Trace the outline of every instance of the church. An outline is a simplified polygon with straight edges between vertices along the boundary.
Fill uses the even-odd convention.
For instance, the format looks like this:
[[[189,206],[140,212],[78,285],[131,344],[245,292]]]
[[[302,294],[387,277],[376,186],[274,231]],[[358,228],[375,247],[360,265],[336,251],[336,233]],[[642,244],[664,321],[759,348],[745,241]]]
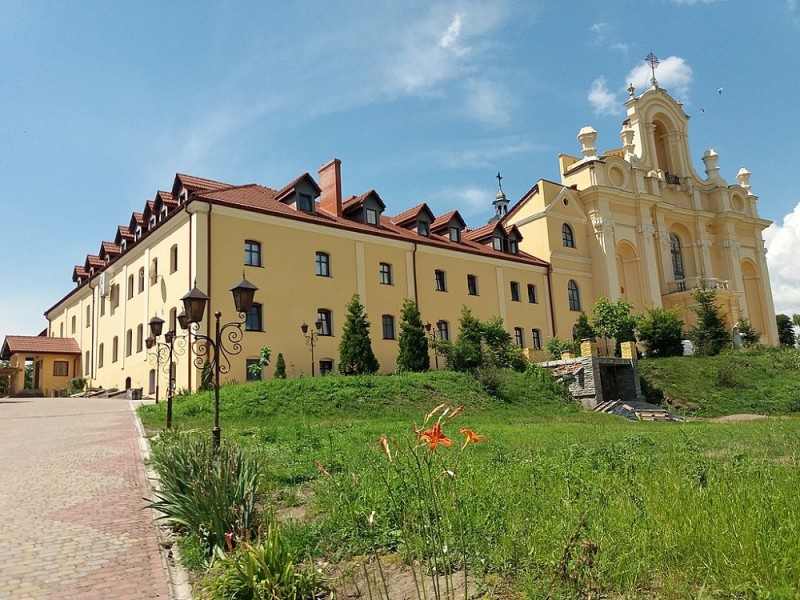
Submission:
[[[714,150],[703,153],[704,175],[696,173],[689,150],[688,115],[653,78],[653,86],[638,95],[631,85],[618,148],[598,151],[596,130],[584,126],[577,135],[581,156],[559,155],[560,181],[540,179],[517,203],[510,203],[500,187],[489,223],[470,229],[456,207],[437,216],[425,202],[392,217],[376,189],[344,197],[341,164],[337,158],[319,168],[317,179],[305,172],[278,190],[258,184],[236,185],[182,174],[134,213],[72,271],[74,287],[46,311],[48,337],[68,338],[78,344],[67,377],[83,377],[102,388],[139,388],[156,395],[161,388],[197,389],[203,363],[192,352],[187,333],[178,327],[183,298],[189,290],[200,290],[209,300],[197,333],[212,336],[214,313],[221,312],[223,321],[242,321],[237,351],[227,357],[225,378],[239,381],[272,376],[277,353],[283,353],[289,376],[318,375],[338,370],[338,348],[348,300],[357,292],[372,325],[371,339],[383,373],[395,371],[401,306],[405,298],[416,300],[431,339],[455,339],[462,306],[483,320],[499,314],[516,344],[533,360],[546,360],[543,348],[548,337],[571,338],[576,318],[601,296],[629,301],[637,314],[651,307],[677,307],[688,327],[692,322],[692,291],[701,285],[714,289],[728,327],[747,317],[767,345],[777,345],[778,338],[762,233],[770,222],[759,217],[747,170],[740,169],[731,185],[723,177]],[[239,318],[230,293],[231,287],[244,278],[257,288],[253,306]],[[171,359],[162,357],[163,338],[152,338],[152,321],[161,321],[177,347]],[[260,374],[250,370],[265,345],[273,350],[273,364]],[[9,355],[13,362],[45,363],[41,356]],[[442,366],[432,350],[431,365]]]

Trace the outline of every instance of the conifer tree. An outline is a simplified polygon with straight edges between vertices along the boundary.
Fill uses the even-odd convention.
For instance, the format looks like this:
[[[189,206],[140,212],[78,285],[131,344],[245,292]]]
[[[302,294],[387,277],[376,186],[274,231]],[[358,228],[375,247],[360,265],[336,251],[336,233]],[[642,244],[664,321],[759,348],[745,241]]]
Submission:
[[[278,353],[276,363],[276,367],[274,377],[278,379],[286,379],[286,367],[285,360],[282,353]]]
[[[346,375],[363,374],[371,374],[377,372],[379,368],[379,363],[373,352],[369,335],[370,324],[366,317],[363,306],[360,301],[359,295],[355,294],[347,305],[347,314],[339,349],[339,372]]]
[[[397,360],[397,371],[422,372],[430,370],[430,360],[426,335],[417,303],[409,299],[405,299],[402,307],[399,340],[399,354]]]
[[[703,287],[696,289],[693,293],[693,297],[697,305],[691,309],[697,316],[697,324],[689,331],[689,336],[695,348],[695,353],[710,356],[719,354],[723,349],[730,345],[731,337],[718,313],[719,308],[716,304],[716,294],[714,290]]]

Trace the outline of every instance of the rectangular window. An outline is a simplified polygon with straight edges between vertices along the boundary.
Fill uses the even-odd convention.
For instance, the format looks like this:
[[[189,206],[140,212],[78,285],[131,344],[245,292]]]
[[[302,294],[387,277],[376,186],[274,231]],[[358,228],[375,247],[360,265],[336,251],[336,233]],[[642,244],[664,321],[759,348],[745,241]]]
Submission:
[[[387,263],[380,263],[380,283],[384,285],[392,285],[392,265]]]
[[[137,328],[136,353],[142,352],[143,348],[143,333],[144,329],[143,324],[139,324]]]
[[[514,327],[514,340],[517,347],[524,348],[524,334],[523,329],[519,327]]]
[[[437,326],[439,334],[439,339],[446,341],[450,339],[449,323],[443,320],[437,321]]]
[[[444,271],[440,270],[435,270],[435,277],[436,291],[446,291],[446,276]]]
[[[178,245],[172,245],[170,252],[170,273],[175,273],[178,268]]]
[[[516,302],[520,302],[520,295],[519,284],[518,282],[512,281],[511,283],[510,281],[511,300]]]
[[[73,315],[71,318],[71,333],[74,334],[76,333],[76,316]]]
[[[126,333],[126,341],[125,350],[126,356],[130,356],[132,354],[133,338],[133,333],[132,329],[128,329]]]
[[[91,359],[90,351],[86,351],[85,354],[85,360],[84,371],[85,375],[89,375],[90,373],[90,357]]]
[[[313,201],[311,196],[307,194],[300,193],[298,197],[298,206],[301,211],[308,212],[313,212]]]
[[[98,368],[102,368],[104,365],[104,344],[100,343],[98,347]]]
[[[92,315],[91,312],[91,306],[87,306],[86,309],[86,323],[85,327],[88,328],[91,326]]]
[[[247,266],[255,266],[260,267],[262,266],[261,255],[261,243],[247,239],[244,244],[244,264]]]
[[[429,226],[428,222],[424,221],[418,221],[417,226],[417,231],[420,235],[428,237],[429,235]]]
[[[105,315],[106,298],[101,296],[100,301],[100,315],[101,317]]]
[[[151,262],[150,272],[149,273],[151,286],[156,284],[158,281],[158,259],[154,258]]]
[[[262,326],[262,304],[254,303],[247,312],[246,317],[246,322],[245,327],[247,331],[263,331]]]
[[[67,361],[56,360],[53,364],[53,375],[56,376],[65,377],[69,375],[69,362]]]
[[[320,376],[324,376],[330,374],[333,370],[333,360],[319,360],[319,368]]]
[[[541,350],[542,346],[541,345],[541,331],[538,329],[532,329],[532,342],[533,348],[537,350]]]
[[[128,278],[127,298],[129,299],[133,298],[134,294],[134,277],[131,273]]]
[[[502,251],[502,247],[503,247],[501,238],[499,237],[493,237],[492,239],[493,249],[495,250]]]
[[[142,293],[144,291],[145,283],[145,278],[144,269],[143,267],[139,269],[138,278],[138,293]]]
[[[366,208],[366,220],[367,224],[374,225],[378,225],[378,211],[374,209]]]
[[[382,319],[383,339],[387,339],[391,340],[395,339],[395,318],[391,315],[383,315]]]
[[[322,336],[332,336],[332,314],[330,310],[324,309],[318,309],[318,320],[320,325],[318,330],[318,334]]]
[[[527,284],[528,300],[529,303],[538,303],[536,285],[532,284]]]
[[[449,236],[451,241],[456,242],[460,242],[460,229],[457,227],[450,227],[449,230]]]
[[[509,240],[509,252],[512,254],[518,254],[518,245],[517,241],[513,240]]]
[[[323,252],[316,252],[316,276],[330,277],[330,259],[328,254]]]
[[[119,355],[119,340],[118,336],[115,336],[112,341],[112,362],[117,362]]]
[[[252,359],[248,358],[246,361],[246,381],[258,381],[262,380],[262,374],[255,369],[256,368],[251,369],[251,366],[256,367],[259,365],[259,359]]]
[[[467,279],[468,295],[478,296],[478,286],[477,277],[474,275],[467,275]]]

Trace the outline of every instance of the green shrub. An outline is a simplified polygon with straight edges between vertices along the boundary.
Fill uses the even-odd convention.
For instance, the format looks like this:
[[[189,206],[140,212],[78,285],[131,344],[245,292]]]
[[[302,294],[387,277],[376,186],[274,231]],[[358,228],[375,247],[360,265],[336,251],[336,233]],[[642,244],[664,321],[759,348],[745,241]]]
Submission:
[[[397,360],[397,371],[421,372],[428,371],[430,367],[430,359],[426,334],[417,303],[409,299],[405,299],[402,307],[399,340],[398,339],[399,352]]]
[[[241,536],[254,534],[257,528],[256,488],[259,475],[258,465],[240,449],[224,444],[215,452],[211,440],[206,436],[173,432],[163,434],[153,447],[152,464],[160,476],[161,488],[154,493],[156,499],[149,506],[163,513],[161,517],[174,525],[177,530],[195,534],[204,542],[207,554],[224,544],[225,534],[235,533]]]
[[[358,294],[354,294],[347,306],[347,314],[339,347],[339,372],[346,375],[373,374],[379,370],[379,363],[373,351],[369,334],[370,324],[366,316],[364,307],[361,302]]]
[[[278,525],[272,524],[267,528],[266,535],[252,544],[242,540],[235,549],[231,547],[227,554],[218,549],[218,559],[215,570],[202,582],[203,590],[200,598],[211,600],[243,599],[252,600],[301,600],[317,598],[321,592],[326,590],[320,577],[312,570],[305,572],[297,568],[294,557],[282,537]]]
[[[278,353],[276,363],[276,367],[274,377],[277,379],[286,379],[286,365],[285,360],[282,353]]]
[[[679,310],[674,308],[669,309],[654,307],[647,310],[645,314],[638,322],[637,329],[639,337],[646,347],[647,356],[660,358],[672,356],[679,356],[683,354],[682,335],[684,323],[679,317]]]

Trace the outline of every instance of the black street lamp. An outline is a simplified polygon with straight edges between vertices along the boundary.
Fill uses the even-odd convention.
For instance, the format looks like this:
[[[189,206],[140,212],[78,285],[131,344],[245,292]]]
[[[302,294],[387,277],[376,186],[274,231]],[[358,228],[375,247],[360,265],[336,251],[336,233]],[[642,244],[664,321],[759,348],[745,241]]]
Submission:
[[[212,431],[215,451],[220,447],[221,433],[219,422],[219,405],[220,373],[228,373],[231,367],[230,356],[239,354],[242,350],[241,342],[243,335],[242,326],[246,324],[247,314],[253,304],[254,295],[258,288],[246,280],[243,272],[243,279],[231,290],[236,310],[241,320],[220,325],[221,311],[214,312],[215,320],[215,337],[199,334],[197,331],[205,313],[209,297],[195,286],[182,299],[185,312],[182,322],[193,330],[194,339],[190,345],[190,349],[196,356],[194,363],[198,369],[202,369],[206,357],[214,373],[214,425]],[[225,342],[230,343],[229,347],[225,347]]]
[[[434,351],[435,367],[438,371],[439,366],[438,361],[438,352],[437,348],[436,343],[437,336],[441,337],[439,329],[441,321],[437,321],[437,328],[433,329],[431,322],[426,322],[425,329],[431,341],[431,345]]]
[[[167,428],[172,428],[172,404],[175,388],[175,365],[174,356],[184,354],[185,336],[179,336],[173,329],[164,334],[165,343],[159,342],[157,338],[162,334],[164,320],[156,316],[149,321],[150,335],[145,342],[149,350],[156,346],[155,356],[160,369],[161,356],[167,358],[163,371],[168,374],[167,401]],[[158,384],[159,376],[157,372],[156,399],[158,399]],[[182,316],[186,314],[182,311]]]
[[[314,348],[316,344],[322,324],[321,320],[317,319],[315,323],[315,330],[312,330],[309,334],[309,327],[305,321],[301,326],[301,330],[306,340],[307,345],[309,345],[311,350],[311,374],[313,378],[315,375],[315,369]]]

